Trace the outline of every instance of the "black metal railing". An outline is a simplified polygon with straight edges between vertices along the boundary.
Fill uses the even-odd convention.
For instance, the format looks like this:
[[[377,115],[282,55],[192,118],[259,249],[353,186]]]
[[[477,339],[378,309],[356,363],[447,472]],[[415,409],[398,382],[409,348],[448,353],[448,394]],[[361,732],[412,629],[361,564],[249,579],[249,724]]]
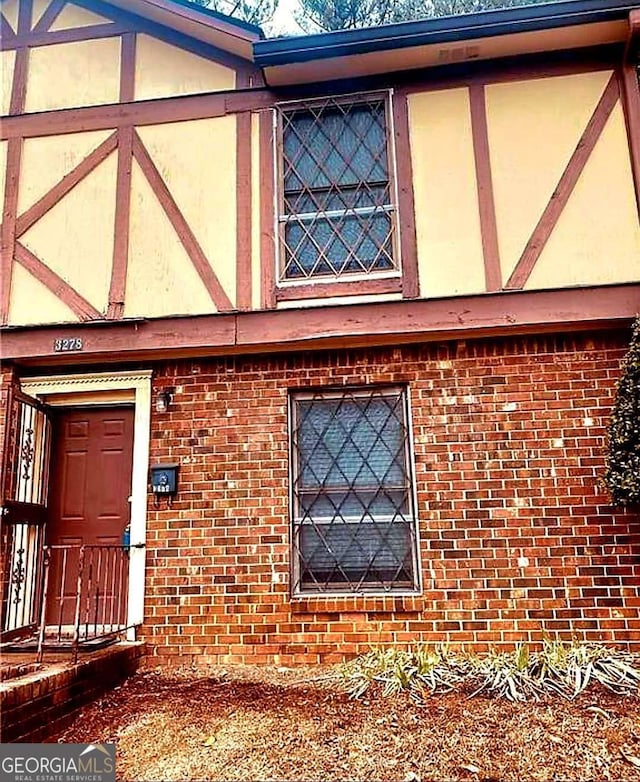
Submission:
[[[47,646],[70,646],[76,661],[80,648],[123,635],[129,628],[127,620],[129,556],[130,546],[86,544],[82,545],[52,545],[44,547],[43,566],[43,596],[38,637],[38,660],[41,660]]]

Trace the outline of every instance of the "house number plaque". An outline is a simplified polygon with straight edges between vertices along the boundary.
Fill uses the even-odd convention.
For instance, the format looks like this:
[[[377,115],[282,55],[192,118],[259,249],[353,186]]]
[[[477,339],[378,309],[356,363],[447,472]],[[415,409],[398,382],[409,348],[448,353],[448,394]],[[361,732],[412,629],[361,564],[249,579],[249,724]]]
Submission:
[[[54,352],[63,352],[82,351],[84,346],[82,338],[56,338],[53,344]]]

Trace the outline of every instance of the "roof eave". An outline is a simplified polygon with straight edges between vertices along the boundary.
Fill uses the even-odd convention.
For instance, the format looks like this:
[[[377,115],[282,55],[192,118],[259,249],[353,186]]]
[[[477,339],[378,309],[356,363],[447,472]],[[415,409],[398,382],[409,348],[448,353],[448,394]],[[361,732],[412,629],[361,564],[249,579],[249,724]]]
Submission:
[[[627,0],[570,0],[563,2],[504,9],[368,28],[260,41],[254,44],[254,60],[257,65],[265,68],[283,65],[434,44],[478,39],[525,32],[538,31],[624,19],[631,11],[640,7],[638,2]]]

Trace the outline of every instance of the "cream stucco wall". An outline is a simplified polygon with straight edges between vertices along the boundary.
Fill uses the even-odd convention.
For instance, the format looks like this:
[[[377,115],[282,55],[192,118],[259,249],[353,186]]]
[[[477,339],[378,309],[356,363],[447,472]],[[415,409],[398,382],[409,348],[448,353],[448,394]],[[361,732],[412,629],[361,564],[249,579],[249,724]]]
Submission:
[[[43,284],[30,273],[17,263],[13,264],[12,274],[11,295],[8,320],[9,325],[30,325],[46,323],[53,323],[76,322],[78,319],[72,311]]]
[[[211,61],[146,35],[140,33],[137,37],[135,86],[135,96],[137,100],[235,89],[235,71]]]
[[[106,311],[111,274],[114,234],[116,167],[116,154],[112,154],[84,179],[21,237],[21,241],[36,255],[82,295],[100,312]]]
[[[0,52],[0,85],[1,93],[0,97],[1,111],[2,115],[8,115],[9,111],[11,96],[13,76],[15,60],[15,50],[8,50]]]
[[[236,290],[236,120],[234,116],[137,128],[138,132],[187,222],[193,231],[202,249],[230,300],[235,303]]]
[[[420,286],[420,296],[431,297],[482,292],[485,288],[484,269],[470,116],[469,91],[465,88],[413,94],[409,98],[410,139],[413,173]]]
[[[159,316],[173,314],[198,314],[215,312],[215,307],[180,241],[138,164],[134,161],[132,173],[132,191],[129,256],[124,317],[145,316]]]
[[[609,119],[597,144],[526,285],[527,289],[560,287],[572,285],[640,281],[640,230],[627,143],[625,124],[622,109],[618,103]]]
[[[36,25],[50,4],[51,0],[32,0],[32,28]]]
[[[0,5],[0,9],[3,15],[14,31],[17,31],[19,5],[18,4],[18,0],[3,0]]]
[[[611,75],[610,70],[573,75],[488,85],[486,89],[487,118],[493,187],[502,274],[504,282],[509,278],[549,200],[596,106]]]
[[[113,20],[70,3],[67,3],[64,7],[51,26],[50,30],[60,30],[102,24],[111,22]]]
[[[25,106],[27,112],[31,112],[117,102],[119,97],[120,81],[120,39],[115,37],[31,48],[29,55],[29,74]]]
[[[18,197],[18,214],[22,213],[43,196],[72,170],[111,134],[111,129],[90,132],[24,139]]]

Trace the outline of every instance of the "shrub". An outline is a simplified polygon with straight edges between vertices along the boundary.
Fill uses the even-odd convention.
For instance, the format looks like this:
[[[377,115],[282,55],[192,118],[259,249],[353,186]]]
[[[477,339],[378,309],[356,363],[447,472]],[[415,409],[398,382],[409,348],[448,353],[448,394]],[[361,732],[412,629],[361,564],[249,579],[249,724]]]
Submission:
[[[618,383],[615,400],[608,431],[608,449],[604,481],[611,495],[612,503],[619,506],[640,504],[640,317],[634,324],[629,350],[623,362],[622,375]]]

